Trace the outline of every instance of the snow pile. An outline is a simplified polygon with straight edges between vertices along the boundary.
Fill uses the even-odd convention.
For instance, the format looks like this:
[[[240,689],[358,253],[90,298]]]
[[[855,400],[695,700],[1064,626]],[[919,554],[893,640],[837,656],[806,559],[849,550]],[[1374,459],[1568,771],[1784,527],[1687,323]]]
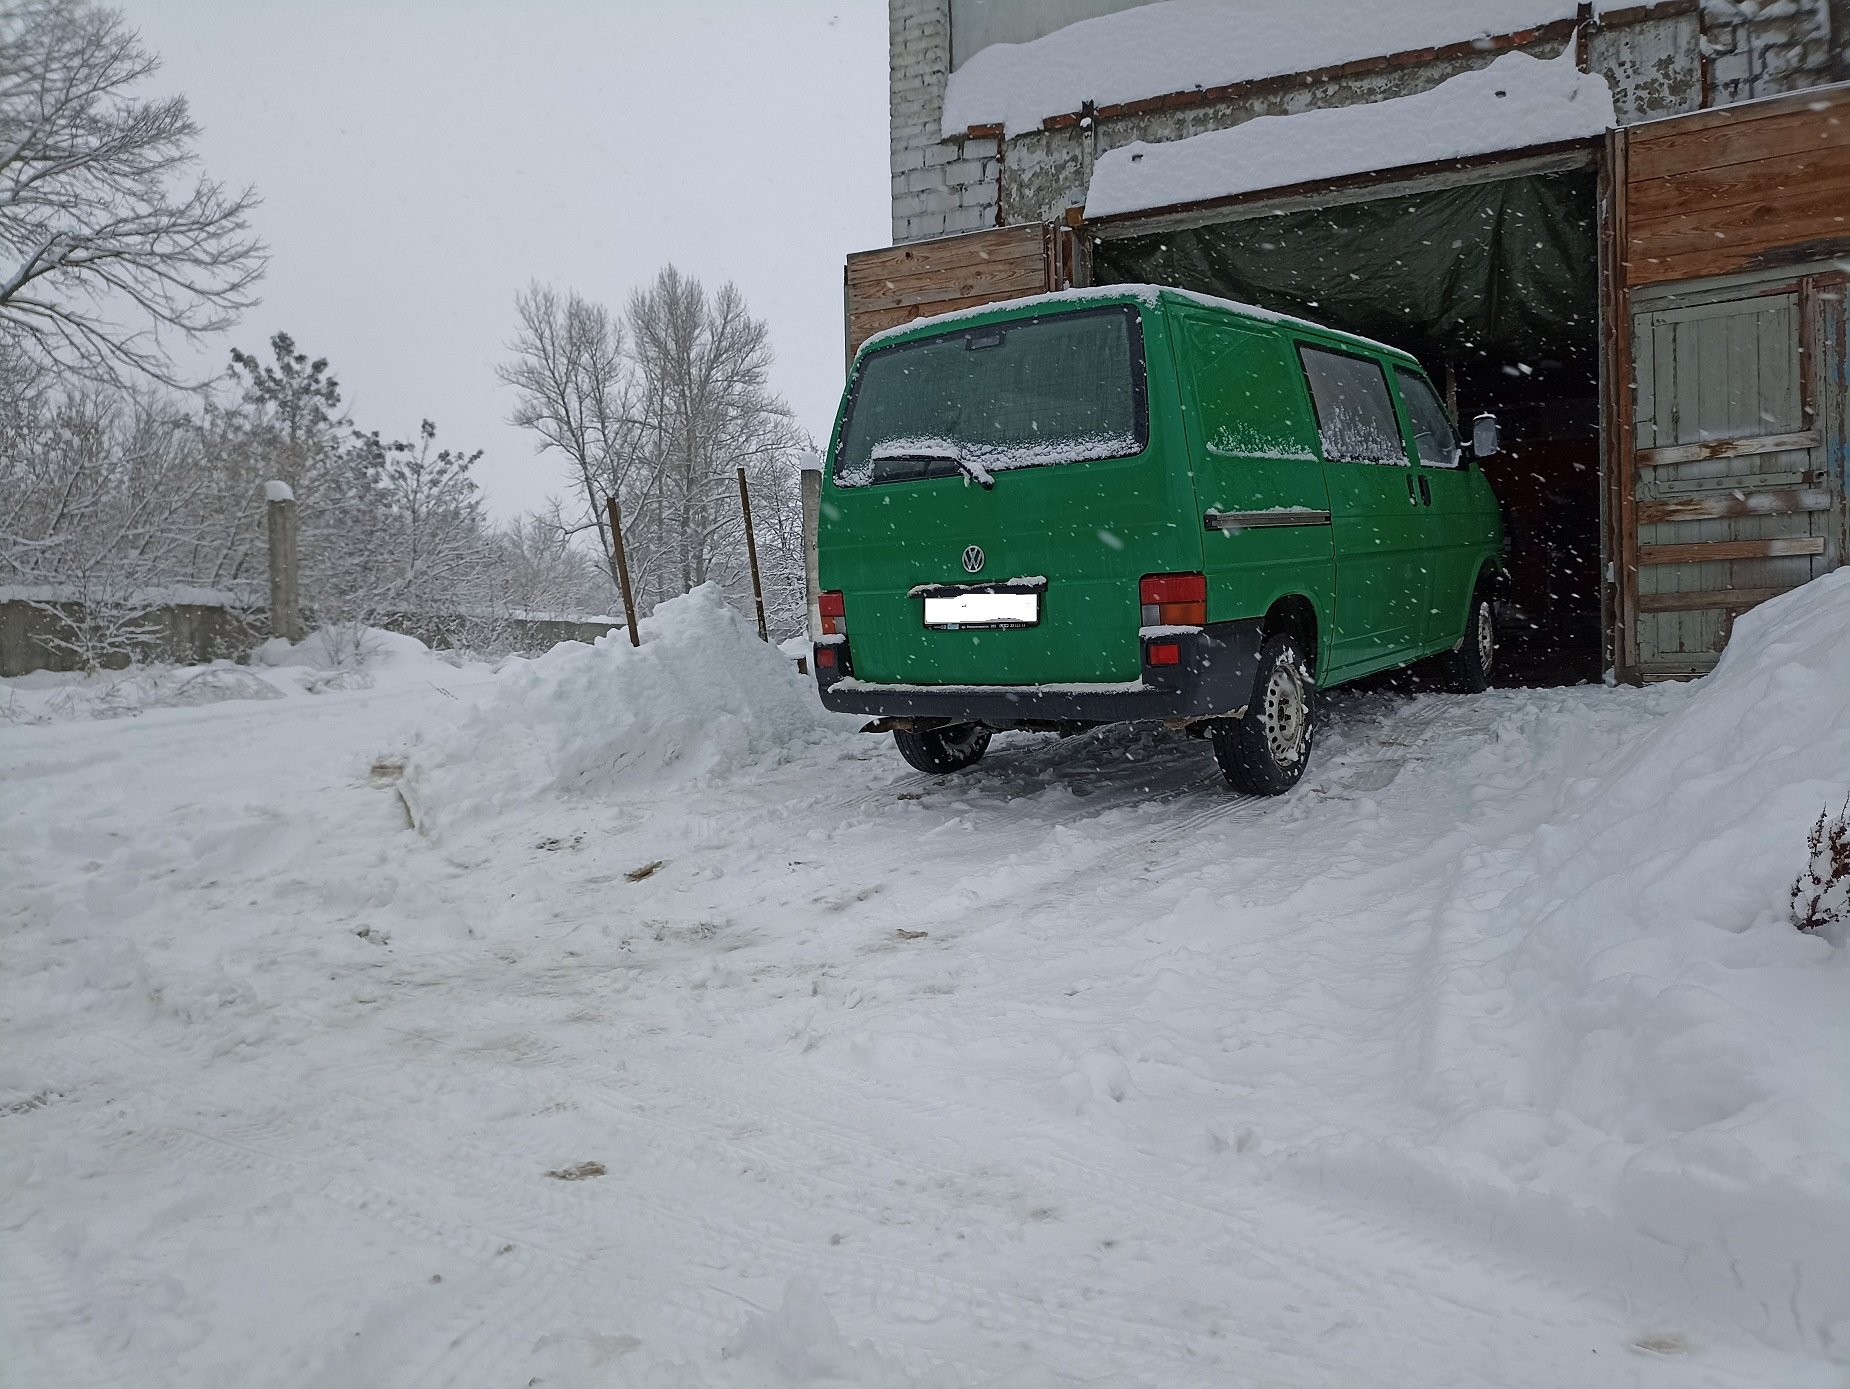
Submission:
[[[1504,54],[1484,69],[1462,73],[1425,92],[1368,104],[1317,109],[1291,115],[1260,117],[1228,129],[1157,144],[1137,142],[1101,154],[1088,190],[1086,215],[1099,217],[1390,168],[1598,136],[1615,122],[1611,91],[1604,77],[1578,71],[1572,44],[1559,57],[1545,61],[1519,51]]]
[[[115,717],[137,714],[148,709],[189,707],[231,700],[264,700],[282,698],[284,693],[263,678],[224,660],[206,667],[188,667],[142,671],[116,682],[98,694],[91,712],[94,717]]]
[[[1662,1285],[1682,1288],[1698,1324],[1739,1326],[1785,1349],[1850,1358],[1850,1082],[1850,965],[1842,946],[1792,928],[1788,891],[1807,859],[1806,831],[1850,786],[1850,573],[1842,569],[1742,616],[1716,672],[1668,695],[1674,707],[1596,777],[1565,786],[1548,821],[1462,854],[1458,885],[1438,916],[1431,996],[1416,1003],[1429,1043],[1424,1102],[1441,1121],[1426,1154],[1399,1147],[1315,1164],[1349,1189],[1397,1190],[1414,1206],[1437,1198],[1499,1243],[1623,1282],[1648,1269]],[[1499,775],[1495,746],[1464,770],[1488,781]],[[1534,741],[1533,732],[1511,729],[1498,742]]]
[[[805,1278],[790,1279],[778,1312],[753,1314],[724,1348],[729,1374],[724,1382],[754,1389],[814,1389],[819,1386],[854,1386],[858,1389],[921,1389],[920,1381],[879,1355],[868,1342],[851,1343],[840,1331],[819,1290]]]
[[[824,712],[812,684],[777,648],[762,642],[726,601],[716,585],[709,584],[662,604],[638,625],[642,646],[632,647],[623,633],[611,633],[592,646],[566,642],[532,662],[519,662],[499,679],[497,693],[451,730],[414,752],[405,776],[405,795],[424,830],[467,808],[474,812],[521,803],[548,792],[595,794],[703,782],[741,765],[775,760],[794,747],[814,744],[834,731],[855,732],[866,720]]]
[[[262,664],[273,667],[303,667],[322,670],[359,669],[374,671],[422,666],[437,658],[428,646],[417,638],[380,628],[346,625],[316,629],[301,642],[292,644],[281,638],[272,638],[257,649],[256,658]]]
[[[39,671],[0,680],[0,722],[32,724],[66,720],[132,717],[157,710],[186,708],[232,701],[257,701],[346,690],[370,690],[378,686],[421,685],[434,676],[452,677],[459,663],[433,651],[415,638],[383,629],[348,626],[318,630],[295,645],[276,637],[257,647],[248,666],[221,659],[204,665],[149,664],[91,673]]]
[[[125,671],[105,671],[90,675],[60,672],[36,672],[4,681],[4,702],[0,704],[0,717],[12,722],[39,723],[56,720],[129,718],[154,709],[191,707],[235,700],[263,700],[281,698],[284,692],[263,678],[226,660],[203,666],[176,667],[170,666],[132,667]]]
[[[1025,44],[997,44],[979,51],[949,77],[941,131],[948,139],[975,125],[1003,124],[1009,137],[1040,128],[1043,118],[1077,112],[1088,99],[1101,107],[1179,92],[1333,67],[1348,62],[1509,34],[1576,17],[1575,0],[1328,0],[1281,6],[1273,0],[1167,0],[1072,24]]]

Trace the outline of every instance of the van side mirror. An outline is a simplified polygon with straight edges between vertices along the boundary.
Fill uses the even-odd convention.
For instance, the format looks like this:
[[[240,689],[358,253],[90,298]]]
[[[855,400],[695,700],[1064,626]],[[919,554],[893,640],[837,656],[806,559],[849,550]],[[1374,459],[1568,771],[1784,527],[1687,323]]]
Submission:
[[[1497,418],[1492,414],[1484,413],[1474,418],[1472,433],[1472,451],[1474,456],[1480,459],[1495,455],[1501,451],[1500,430]]]

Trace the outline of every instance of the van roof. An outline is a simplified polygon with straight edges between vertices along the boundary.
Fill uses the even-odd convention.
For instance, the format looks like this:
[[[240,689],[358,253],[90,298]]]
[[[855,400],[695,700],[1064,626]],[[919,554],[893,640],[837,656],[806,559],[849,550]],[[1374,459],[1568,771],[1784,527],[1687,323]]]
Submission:
[[[1155,307],[1164,297],[1182,300],[1254,320],[1308,331],[1369,348],[1417,366],[1417,360],[1402,349],[1353,333],[1260,307],[1176,287],[1141,284],[1120,284],[1065,290],[973,306],[913,320],[869,335],[857,352],[857,359],[871,349],[899,340],[928,335],[956,323],[1014,316],[1038,309],[1057,309],[1072,305],[1133,302]]]

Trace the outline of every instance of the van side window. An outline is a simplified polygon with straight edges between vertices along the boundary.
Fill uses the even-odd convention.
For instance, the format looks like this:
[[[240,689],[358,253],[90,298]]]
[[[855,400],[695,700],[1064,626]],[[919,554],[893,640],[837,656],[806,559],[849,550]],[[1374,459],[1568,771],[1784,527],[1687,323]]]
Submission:
[[[1455,468],[1460,465],[1460,450],[1452,423],[1431,385],[1420,374],[1397,367],[1397,375],[1413,432],[1416,452],[1422,465],[1432,467]]]
[[[1324,453],[1328,460],[1406,465],[1406,451],[1382,366],[1371,359],[1299,344],[1299,352],[1316,411]]]

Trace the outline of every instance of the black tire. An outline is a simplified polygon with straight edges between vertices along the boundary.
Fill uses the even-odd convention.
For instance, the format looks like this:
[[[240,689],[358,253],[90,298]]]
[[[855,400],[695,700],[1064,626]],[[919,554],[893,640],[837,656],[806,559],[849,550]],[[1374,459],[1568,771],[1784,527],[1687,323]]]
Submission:
[[[910,765],[922,772],[940,774],[954,772],[975,764],[984,754],[991,739],[991,731],[979,724],[968,723],[938,727],[922,731],[894,730],[894,737],[899,752]]]
[[[1473,597],[1464,637],[1459,647],[1442,659],[1446,688],[1458,693],[1476,693],[1488,690],[1496,659],[1494,607],[1488,596],[1480,592]]]
[[[1244,717],[1215,725],[1211,736],[1216,758],[1229,783],[1237,790],[1252,795],[1279,795],[1296,785],[1307,766],[1316,730],[1316,690],[1311,664],[1304,656],[1297,638],[1282,632],[1267,637],[1262,647],[1253,691]]]

